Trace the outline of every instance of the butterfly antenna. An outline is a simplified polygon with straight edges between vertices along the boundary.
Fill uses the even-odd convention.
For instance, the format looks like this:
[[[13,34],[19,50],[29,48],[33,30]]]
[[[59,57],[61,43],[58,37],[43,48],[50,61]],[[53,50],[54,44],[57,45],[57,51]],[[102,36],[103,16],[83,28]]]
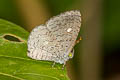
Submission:
[[[78,44],[82,39],[81,35],[80,38],[77,40],[76,40],[75,44]]]

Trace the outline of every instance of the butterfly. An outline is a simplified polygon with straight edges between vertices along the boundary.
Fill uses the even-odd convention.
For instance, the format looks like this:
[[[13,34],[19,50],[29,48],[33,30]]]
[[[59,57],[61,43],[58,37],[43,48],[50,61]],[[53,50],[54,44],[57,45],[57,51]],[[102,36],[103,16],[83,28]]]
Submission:
[[[46,23],[36,27],[32,30],[29,36],[28,41],[28,51],[27,53],[28,57],[33,58],[31,59],[41,60],[52,61],[56,63],[64,64],[65,65],[67,60],[68,61],[71,57],[72,59],[74,55],[74,51],[73,47],[75,46],[77,37],[79,33],[81,25],[81,16],[80,12],[76,10],[71,10],[73,11],[68,11],[60,14],[60,15],[55,16],[47,21]]]

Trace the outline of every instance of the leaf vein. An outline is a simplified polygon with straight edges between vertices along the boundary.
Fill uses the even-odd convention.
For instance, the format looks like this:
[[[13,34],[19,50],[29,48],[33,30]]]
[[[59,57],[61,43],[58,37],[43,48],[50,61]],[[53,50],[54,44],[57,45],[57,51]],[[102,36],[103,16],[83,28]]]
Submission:
[[[52,76],[44,75],[33,73],[16,73],[19,74],[23,74],[24,75],[25,74],[36,75],[48,77],[58,80],[61,80],[57,78]]]
[[[18,59],[30,61],[34,61],[37,62],[39,60],[28,59],[20,57],[15,57],[3,55],[0,55],[0,57],[4,57],[9,58]],[[47,62],[43,62],[41,63],[45,63]]]
[[[27,80],[19,77],[14,76],[9,74],[3,73],[0,72],[0,74],[6,76],[14,78],[20,80]]]

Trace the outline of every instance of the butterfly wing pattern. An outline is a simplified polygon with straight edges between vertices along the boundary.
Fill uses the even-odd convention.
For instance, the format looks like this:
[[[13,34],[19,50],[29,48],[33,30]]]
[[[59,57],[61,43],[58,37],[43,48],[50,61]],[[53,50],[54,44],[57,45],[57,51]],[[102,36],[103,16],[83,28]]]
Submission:
[[[63,13],[59,15],[54,17],[47,21],[45,25],[41,25],[33,29],[28,39],[28,50],[27,54],[30,58],[38,60],[42,60],[53,61],[58,63],[63,64],[67,61],[68,61],[70,57],[68,56],[69,54],[72,50],[75,44],[76,39],[80,30],[81,22],[81,16],[80,12],[76,10],[77,11],[68,11]]]

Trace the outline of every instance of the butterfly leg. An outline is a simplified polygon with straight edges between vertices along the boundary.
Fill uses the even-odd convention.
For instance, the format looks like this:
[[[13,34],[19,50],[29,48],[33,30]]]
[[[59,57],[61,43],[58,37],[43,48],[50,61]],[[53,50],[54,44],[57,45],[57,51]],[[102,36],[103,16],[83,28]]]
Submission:
[[[64,68],[66,64],[66,62],[64,62],[62,69],[64,69]]]
[[[56,66],[55,65],[55,62],[53,62],[52,67]]]
[[[77,40],[76,40],[75,44],[79,43],[82,39],[81,35],[80,38]]]

